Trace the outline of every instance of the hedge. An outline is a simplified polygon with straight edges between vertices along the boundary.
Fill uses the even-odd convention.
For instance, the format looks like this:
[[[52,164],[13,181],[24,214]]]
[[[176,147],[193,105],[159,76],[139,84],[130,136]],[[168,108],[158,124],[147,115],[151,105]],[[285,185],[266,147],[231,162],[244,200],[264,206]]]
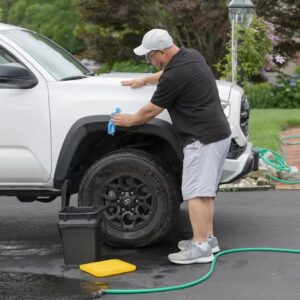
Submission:
[[[280,73],[275,84],[264,83],[254,84],[249,84],[245,86],[245,92],[252,108],[300,108],[300,68],[294,74],[290,76]]]

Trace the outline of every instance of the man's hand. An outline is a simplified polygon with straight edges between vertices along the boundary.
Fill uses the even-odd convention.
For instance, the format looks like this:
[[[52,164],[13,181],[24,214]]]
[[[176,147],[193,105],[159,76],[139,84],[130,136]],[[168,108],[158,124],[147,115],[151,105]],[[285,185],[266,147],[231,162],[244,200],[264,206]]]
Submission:
[[[158,71],[160,72],[157,72],[148,76],[142,77],[144,78],[140,78],[129,80],[121,81],[121,84],[124,86],[129,86],[134,89],[137,88],[139,88],[144,86],[147,84],[157,84],[162,73],[162,71]]]
[[[129,127],[134,125],[134,116],[129,114],[115,114],[114,116],[113,114],[112,120],[115,125],[125,127]]]
[[[138,78],[140,79],[135,79],[131,80],[121,81],[121,84],[124,86],[129,86],[134,89],[137,88],[139,88],[145,86],[146,83],[144,78]]]
[[[149,103],[143,106],[137,113],[133,114],[115,114],[112,116],[112,120],[115,125],[125,127],[129,127],[146,123],[162,112],[164,109],[150,102]]]

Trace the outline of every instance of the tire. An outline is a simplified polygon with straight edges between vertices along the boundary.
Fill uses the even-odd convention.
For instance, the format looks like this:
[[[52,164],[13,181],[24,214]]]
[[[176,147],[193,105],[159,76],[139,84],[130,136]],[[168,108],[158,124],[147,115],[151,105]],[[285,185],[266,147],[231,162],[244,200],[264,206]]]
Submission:
[[[173,175],[165,170],[159,162],[147,153],[142,151],[127,150],[113,153],[103,158],[96,162],[89,168],[84,176],[80,185],[78,198],[80,206],[90,206],[94,205],[102,207],[107,206],[102,213],[102,221],[101,226],[105,243],[117,247],[141,247],[157,243],[166,236],[178,215],[180,202],[180,191]]]

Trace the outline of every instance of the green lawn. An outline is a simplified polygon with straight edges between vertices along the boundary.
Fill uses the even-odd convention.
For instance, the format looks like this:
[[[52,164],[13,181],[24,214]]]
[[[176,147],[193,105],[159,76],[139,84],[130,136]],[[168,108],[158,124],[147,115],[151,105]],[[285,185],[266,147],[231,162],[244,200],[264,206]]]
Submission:
[[[280,132],[290,127],[300,127],[300,109],[252,109],[250,112],[250,142],[256,146],[259,147],[267,148],[278,151],[280,150]]]

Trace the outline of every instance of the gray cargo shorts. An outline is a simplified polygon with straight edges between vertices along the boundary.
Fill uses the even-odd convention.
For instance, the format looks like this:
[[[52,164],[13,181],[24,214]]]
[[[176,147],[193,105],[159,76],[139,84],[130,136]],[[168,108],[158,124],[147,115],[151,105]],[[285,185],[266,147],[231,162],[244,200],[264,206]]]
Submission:
[[[185,146],[183,150],[184,156],[182,182],[182,191],[183,199],[186,200],[192,199],[198,197],[215,197],[216,195],[221,177],[223,166],[230,146],[231,138],[227,138],[210,144],[203,144],[197,140]]]

